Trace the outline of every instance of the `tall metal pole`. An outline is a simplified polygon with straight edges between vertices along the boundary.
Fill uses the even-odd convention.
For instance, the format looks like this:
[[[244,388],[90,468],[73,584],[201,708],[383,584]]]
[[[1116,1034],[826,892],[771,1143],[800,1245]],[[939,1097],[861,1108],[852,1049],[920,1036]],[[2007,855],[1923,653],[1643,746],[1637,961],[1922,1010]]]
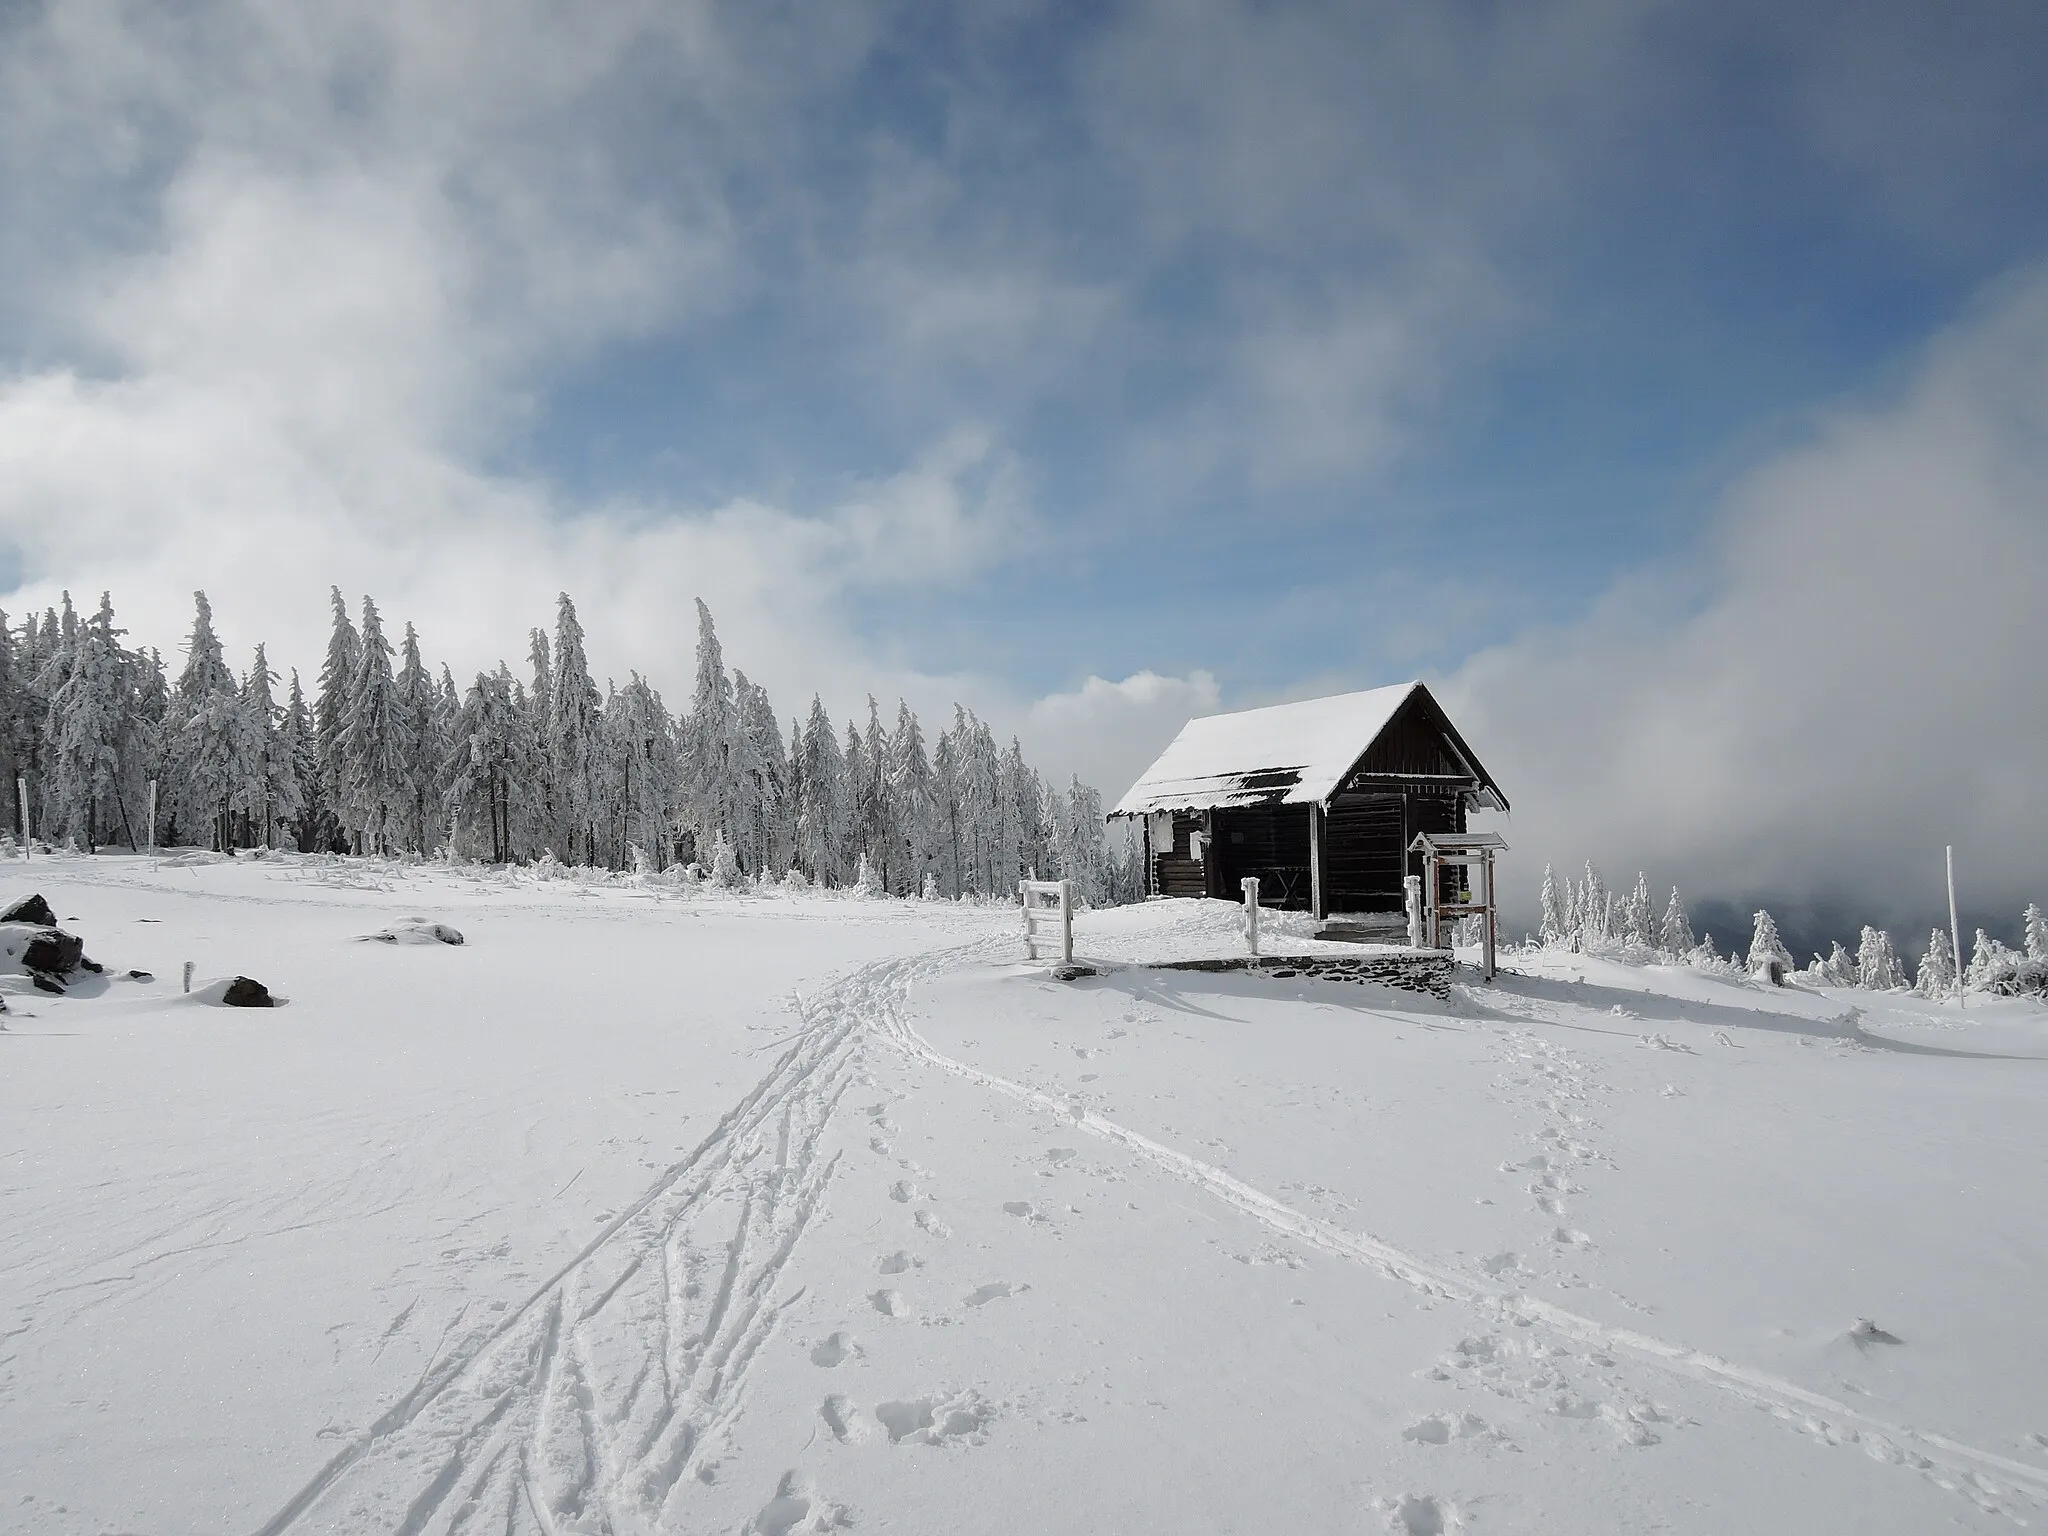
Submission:
[[[1964,965],[1961,948],[1955,889],[1953,846],[1948,844],[1945,851],[1952,944],[1955,954],[1956,981],[1959,1009],[1967,1007],[1964,981]]]

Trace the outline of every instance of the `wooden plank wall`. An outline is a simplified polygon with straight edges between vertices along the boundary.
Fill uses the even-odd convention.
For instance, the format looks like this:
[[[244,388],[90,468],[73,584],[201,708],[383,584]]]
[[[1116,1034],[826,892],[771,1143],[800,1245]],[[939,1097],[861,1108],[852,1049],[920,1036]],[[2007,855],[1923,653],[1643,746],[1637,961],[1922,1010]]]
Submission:
[[[1173,815],[1173,842],[1171,848],[1155,850],[1154,859],[1156,888],[1161,895],[1172,897],[1201,897],[1209,894],[1209,872],[1206,862],[1197,862],[1188,856],[1191,834],[1205,829],[1205,818],[1202,812],[1181,812]]]
[[[1226,899],[1241,899],[1241,880],[1249,875],[1261,879],[1261,904],[1305,911],[1309,905],[1309,807],[1296,805],[1249,807],[1215,812],[1217,864],[1215,890]],[[1291,891],[1283,901],[1280,893],[1291,886]]]

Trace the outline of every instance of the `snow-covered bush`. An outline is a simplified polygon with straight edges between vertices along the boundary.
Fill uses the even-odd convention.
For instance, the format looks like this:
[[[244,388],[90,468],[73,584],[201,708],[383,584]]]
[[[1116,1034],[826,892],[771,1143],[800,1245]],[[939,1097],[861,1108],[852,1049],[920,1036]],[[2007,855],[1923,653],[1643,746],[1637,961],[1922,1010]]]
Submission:
[[[936,871],[927,871],[924,876],[920,893],[920,899],[926,902],[932,902],[941,899],[939,883]]]
[[[1984,989],[1995,995],[2010,996],[2036,996],[2048,998],[2048,960],[2038,960],[2021,955],[2008,949],[2001,960],[1988,976]]]
[[[1750,975],[1777,985],[1783,985],[1795,968],[1790,952],[1784,944],[1773,919],[1767,910],[1759,909],[1754,915],[1755,926],[1747,957],[1747,969]]]
[[[2019,958],[2011,949],[1979,928],[1976,932],[1974,947],[1966,979],[1968,986],[1981,990],[1987,989],[1993,976],[2005,969],[2008,963]]]
[[[721,829],[714,837],[711,855],[711,865],[708,874],[709,882],[719,889],[733,889],[740,885],[743,877],[733,848]]]
[[[879,872],[866,852],[862,851],[857,858],[854,887],[861,897],[878,898],[885,894]]]
[[[782,882],[785,888],[792,891],[801,891],[809,888],[810,882],[802,870],[796,867],[792,866],[784,877]]]
[[[2023,916],[2026,958],[2031,961],[2048,962],[2048,917],[2037,904],[2029,904]]]

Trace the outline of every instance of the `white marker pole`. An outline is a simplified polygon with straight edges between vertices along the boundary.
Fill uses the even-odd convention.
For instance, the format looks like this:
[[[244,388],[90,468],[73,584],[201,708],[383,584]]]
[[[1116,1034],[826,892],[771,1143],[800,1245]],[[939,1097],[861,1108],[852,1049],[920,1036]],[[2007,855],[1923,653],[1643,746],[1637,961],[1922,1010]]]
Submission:
[[[1250,955],[1255,958],[1260,955],[1259,916],[1259,879],[1255,877],[1244,877],[1241,882],[1246,912],[1246,934]]]
[[[1960,943],[1960,934],[1956,905],[1953,846],[1948,844],[1945,851],[1952,943],[1955,952],[1956,980],[1959,1009],[1966,1007],[1966,999],[1964,981],[1964,964]]]
[[[25,777],[17,777],[17,789],[20,812],[20,823],[22,830],[22,860],[27,861],[30,856],[30,835]]]

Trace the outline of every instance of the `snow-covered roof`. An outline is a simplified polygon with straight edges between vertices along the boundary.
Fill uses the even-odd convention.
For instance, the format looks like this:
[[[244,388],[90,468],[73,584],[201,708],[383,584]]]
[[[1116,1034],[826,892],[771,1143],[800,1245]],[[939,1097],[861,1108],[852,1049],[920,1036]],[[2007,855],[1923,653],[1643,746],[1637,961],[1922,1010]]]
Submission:
[[[1111,815],[1140,815],[1158,811],[1264,804],[1326,803],[1349,772],[1422,684],[1410,682],[1376,689],[1190,720],[1158,759],[1120,801]]]

